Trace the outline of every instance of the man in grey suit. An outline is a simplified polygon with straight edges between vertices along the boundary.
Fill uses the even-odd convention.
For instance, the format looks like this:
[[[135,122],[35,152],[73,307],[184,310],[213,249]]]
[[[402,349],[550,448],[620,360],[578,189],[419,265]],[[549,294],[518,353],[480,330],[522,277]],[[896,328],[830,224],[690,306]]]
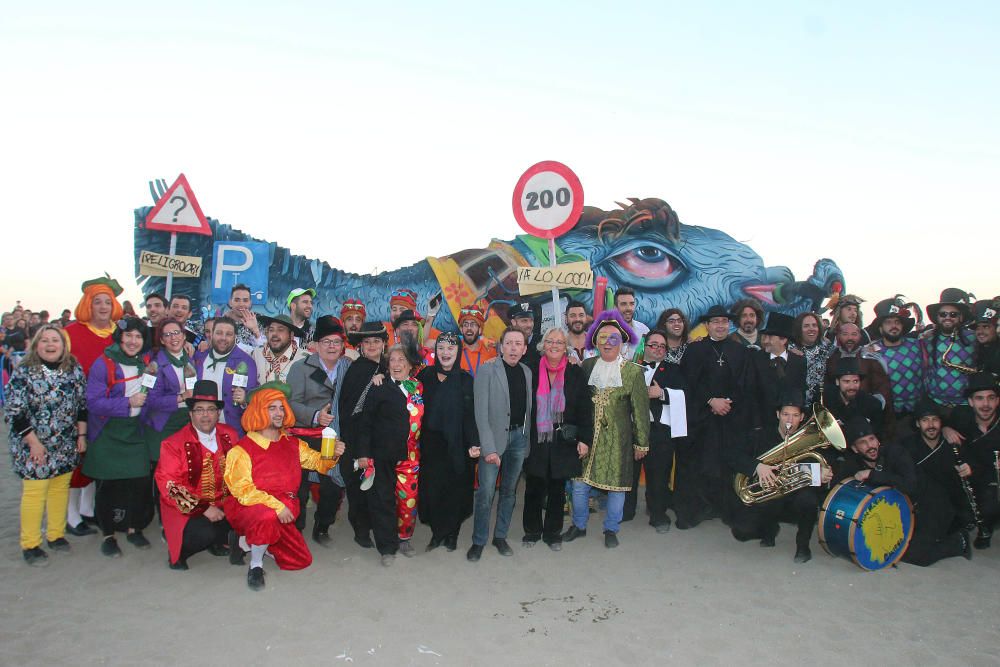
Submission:
[[[530,369],[520,362],[525,352],[527,343],[525,335],[519,329],[509,328],[502,334],[500,341],[500,358],[481,365],[474,381],[475,416],[481,444],[481,456],[478,472],[478,487],[475,493],[473,543],[467,554],[467,559],[474,562],[479,560],[489,535],[490,522],[498,475],[502,472],[496,523],[493,544],[502,556],[511,556],[513,552],[506,539],[515,503],[516,488],[524,460],[528,455],[532,399],[532,377]]]
[[[317,345],[316,353],[294,363],[288,371],[287,382],[291,389],[289,402],[295,416],[297,428],[321,429],[331,425],[340,436],[340,428],[337,409],[344,377],[351,360],[344,356],[346,334],[339,320],[331,315],[317,319],[313,337]],[[334,521],[343,497],[343,480],[335,466],[329,475],[318,476],[320,487],[312,538],[319,544],[326,547],[330,546],[329,527]],[[311,471],[303,470],[299,496],[301,510],[296,523],[300,531],[304,529],[306,522],[306,507],[313,478]],[[321,436],[302,437],[312,449],[320,451]]]

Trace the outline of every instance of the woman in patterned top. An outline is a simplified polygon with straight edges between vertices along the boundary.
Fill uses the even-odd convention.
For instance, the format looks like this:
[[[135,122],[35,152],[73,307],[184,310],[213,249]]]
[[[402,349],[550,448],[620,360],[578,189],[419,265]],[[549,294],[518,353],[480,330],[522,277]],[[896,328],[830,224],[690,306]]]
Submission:
[[[64,536],[71,475],[86,447],[86,378],[80,365],[70,353],[65,333],[57,325],[42,325],[31,342],[29,352],[13,373],[7,390],[5,414],[10,430],[9,443],[15,473],[22,479],[20,544],[25,562],[35,566],[47,564],[47,554],[41,548],[41,525],[43,514],[47,514],[46,538],[49,549],[68,552],[70,545]]]

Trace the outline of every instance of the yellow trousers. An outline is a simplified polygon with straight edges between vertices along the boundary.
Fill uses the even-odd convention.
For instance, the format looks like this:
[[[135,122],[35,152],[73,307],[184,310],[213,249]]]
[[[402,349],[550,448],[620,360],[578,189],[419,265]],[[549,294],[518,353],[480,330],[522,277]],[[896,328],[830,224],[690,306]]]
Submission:
[[[21,522],[20,542],[22,551],[40,546],[42,542],[41,529],[43,514],[47,514],[46,539],[52,541],[64,537],[65,532],[70,480],[73,473],[67,473],[49,479],[41,480],[23,480],[20,518]]]

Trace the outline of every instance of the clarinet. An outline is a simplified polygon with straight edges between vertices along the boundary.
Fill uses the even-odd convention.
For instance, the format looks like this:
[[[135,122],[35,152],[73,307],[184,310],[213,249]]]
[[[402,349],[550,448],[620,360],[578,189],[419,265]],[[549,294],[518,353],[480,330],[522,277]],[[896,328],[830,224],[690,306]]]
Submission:
[[[976,524],[980,536],[986,536],[991,534],[991,532],[982,519],[976,502],[974,493],[968,479],[959,475],[959,480],[966,496]],[[951,444],[951,445],[957,465],[962,466],[964,462],[961,457],[958,444]]]
[[[997,487],[997,499],[1000,503],[1000,451],[994,449],[994,466],[995,480]]]

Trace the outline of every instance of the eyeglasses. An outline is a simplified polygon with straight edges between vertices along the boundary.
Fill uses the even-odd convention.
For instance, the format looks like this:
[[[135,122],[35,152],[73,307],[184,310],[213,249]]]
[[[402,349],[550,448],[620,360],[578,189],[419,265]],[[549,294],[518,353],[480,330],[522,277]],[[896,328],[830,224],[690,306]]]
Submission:
[[[938,318],[948,318],[957,319],[961,314],[957,311],[938,311]]]
[[[170,331],[160,334],[164,338],[174,338],[183,335],[183,332],[179,331]]]
[[[566,342],[561,340],[546,340],[543,345],[550,346],[562,347],[566,346]]]
[[[339,338],[329,338],[318,341],[318,344],[323,346],[330,347],[335,347],[343,345],[343,341]]]
[[[672,324],[683,324],[683,320],[681,317],[677,316],[672,316],[667,318],[666,322]]]
[[[191,412],[197,415],[202,415],[215,414],[220,410],[215,406],[204,406],[202,407],[197,407],[192,409]]]
[[[666,349],[666,345],[662,343],[648,343],[647,342],[646,347],[653,349]]]

